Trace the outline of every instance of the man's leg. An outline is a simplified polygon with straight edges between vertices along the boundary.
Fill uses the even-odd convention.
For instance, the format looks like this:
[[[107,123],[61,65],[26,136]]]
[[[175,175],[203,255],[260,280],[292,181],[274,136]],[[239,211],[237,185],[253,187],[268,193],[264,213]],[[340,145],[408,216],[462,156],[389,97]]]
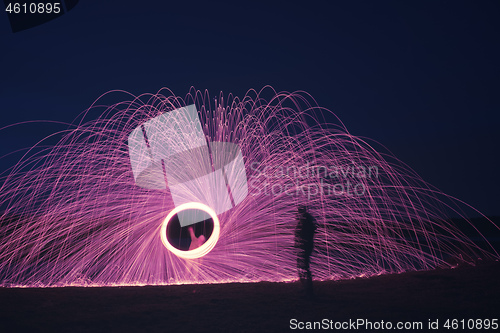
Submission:
[[[313,290],[312,275],[310,269],[310,256],[312,252],[312,248],[305,250],[304,267],[305,265],[305,289],[308,296],[313,296]]]
[[[307,272],[305,252],[303,249],[299,249],[297,255],[297,266],[299,279],[305,289],[305,282],[307,278]]]

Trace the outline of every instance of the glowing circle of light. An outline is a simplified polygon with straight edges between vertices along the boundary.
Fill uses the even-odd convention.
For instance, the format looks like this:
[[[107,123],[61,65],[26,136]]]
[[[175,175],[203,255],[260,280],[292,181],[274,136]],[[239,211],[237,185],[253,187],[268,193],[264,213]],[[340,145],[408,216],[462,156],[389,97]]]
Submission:
[[[164,220],[161,227],[160,234],[163,245],[170,251],[177,256],[186,259],[194,259],[202,257],[209,253],[214,247],[219,239],[220,231],[220,223],[215,211],[205,204],[197,202],[190,202],[178,206],[171,211]],[[189,209],[194,209],[201,210],[209,214],[213,221],[213,231],[209,239],[201,246],[195,249],[187,251],[180,250],[171,245],[167,238],[166,233],[168,224],[173,216],[184,210],[188,210]]]

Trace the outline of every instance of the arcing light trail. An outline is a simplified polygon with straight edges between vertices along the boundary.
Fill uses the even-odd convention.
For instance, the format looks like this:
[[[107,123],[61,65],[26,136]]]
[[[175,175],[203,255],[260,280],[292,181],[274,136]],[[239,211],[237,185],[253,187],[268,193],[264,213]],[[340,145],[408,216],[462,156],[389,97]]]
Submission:
[[[365,141],[350,134],[343,126],[325,123],[322,116],[335,117],[330,111],[317,106],[307,93],[277,93],[268,87],[259,92],[251,90],[242,98],[221,95],[215,100],[207,93],[194,90],[182,98],[165,89],[156,94],[128,95],[126,100],[105,108],[97,119],[83,121],[101,108],[97,100],[76,125],[64,132],[60,141],[54,147],[35,149],[20,160],[11,173],[2,179],[0,203],[4,209],[1,217],[0,284],[4,286],[85,286],[232,282],[245,281],[288,281],[296,279],[296,257],[293,246],[296,208],[305,203],[319,224],[312,261],[312,271],[316,279],[336,279],[433,268],[446,264],[447,258],[460,257],[467,261],[483,258],[499,258],[498,253],[484,241],[480,246],[447,219],[447,212],[461,213],[461,204],[428,185],[414,172],[387,152],[381,153]],[[196,105],[207,142],[230,142],[238,145],[242,153],[248,180],[248,196],[236,206],[218,215],[220,234],[212,250],[196,260],[180,257],[164,245],[165,219],[175,206],[168,188],[162,190],[141,188],[135,184],[127,144],[128,135],[138,126],[164,113],[191,104]],[[482,239],[478,230],[473,239]],[[117,91],[103,97],[121,95]]]

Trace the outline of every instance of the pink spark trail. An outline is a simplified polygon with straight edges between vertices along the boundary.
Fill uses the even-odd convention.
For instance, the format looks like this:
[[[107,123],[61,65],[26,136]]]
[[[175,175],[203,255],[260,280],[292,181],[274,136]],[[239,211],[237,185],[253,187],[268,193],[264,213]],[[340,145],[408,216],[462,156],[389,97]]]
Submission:
[[[183,99],[164,88],[156,94],[133,95],[122,92],[111,92],[102,96],[69,128],[61,133],[57,144],[47,148],[41,143],[24,156],[1,180],[0,204],[5,208],[1,216],[0,286],[88,286],[236,282],[241,281],[290,281],[296,279],[296,256],[293,245],[297,206],[305,203],[319,224],[311,267],[315,279],[340,279],[446,266],[449,258],[459,257],[472,263],[479,258],[500,258],[474,225],[475,235],[467,234],[447,218],[449,211],[461,216],[464,204],[442,193],[424,181],[413,171],[376,143],[351,135],[340,121],[326,124],[325,119],[337,119],[332,112],[318,106],[306,92],[277,92],[268,87],[258,92],[250,89],[243,98],[220,95],[215,99],[205,92],[192,89]],[[211,251],[197,258],[182,258],[166,247],[161,232],[165,219],[175,206],[169,189],[144,189],[135,184],[127,143],[129,135],[135,128],[162,114],[195,103],[206,142],[232,142],[241,149],[248,183],[248,195],[238,205],[218,215],[221,231]],[[105,107],[97,105],[110,98],[118,98],[121,102]],[[98,118],[91,119],[96,112],[101,113]],[[186,162],[186,171],[193,167]]]

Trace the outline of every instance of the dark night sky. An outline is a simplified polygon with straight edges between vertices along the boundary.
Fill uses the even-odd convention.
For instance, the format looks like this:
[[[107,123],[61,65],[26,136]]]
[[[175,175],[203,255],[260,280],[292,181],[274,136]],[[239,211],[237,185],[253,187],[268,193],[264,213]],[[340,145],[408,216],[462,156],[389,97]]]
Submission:
[[[242,96],[250,88],[259,89],[269,84],[279,91],[306,90],[322,106],[334,111],[351,133],[378,141],[415,170],[427,181],[443,191],[468,203],[488,215],[500,215],[498,187],[500,183],[499,168],[500,45],[500,1],[312,1],[267,3],[254,1],[218,3],[214,1],[91,1],[81,0],[75,8],[55,20],[21,32],[12,33],[5,13],[0,14],[1,65],[0,76],[0,127],[25,120],[53,120],[70,122],[104,92],[120,88],[135,94],[157,91],[166,86],[182,97],[193,86],[198,89],[208,89],[213,96],[221,91]],[[20,147],[29,146],[58,127],[38,124],[0,131],[0,156]],[[9,158],[0,161],[0,170],[6,170]]]

